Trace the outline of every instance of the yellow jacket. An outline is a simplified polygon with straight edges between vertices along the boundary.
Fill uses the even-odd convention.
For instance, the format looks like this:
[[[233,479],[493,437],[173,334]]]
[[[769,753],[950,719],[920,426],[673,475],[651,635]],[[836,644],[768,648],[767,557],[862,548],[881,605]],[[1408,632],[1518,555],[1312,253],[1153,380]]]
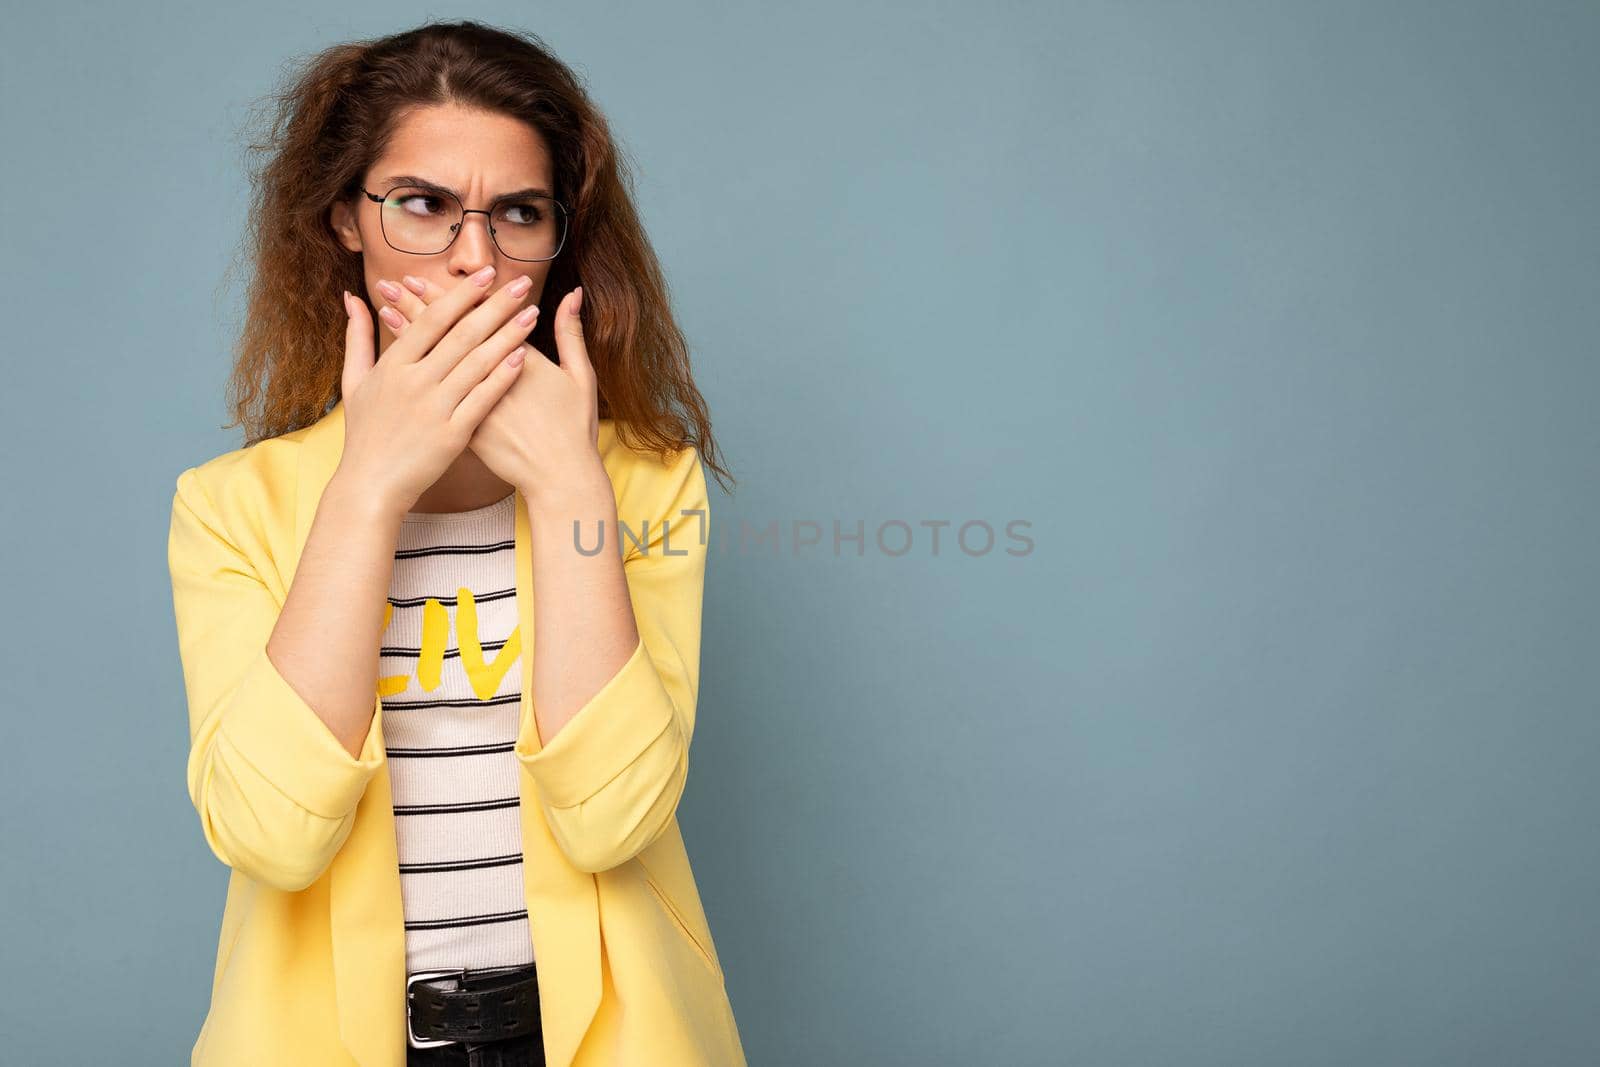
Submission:
[[[406,1052],[404,923],[381,703],[375,688],[373,720],[359,758],[353,759],[264,653],[325,486],[345,444],[343,401],[311,426],[215,457],[177,477],[168,555],[191,735],[187,783],[208,846],[231,870],[208,1014],[193,1050],[193,1066],[404,1067]],[[692,447],[666,463],[623,446],[610,419],[602,419],[598,444],[618,501],[618,518],[647,543],[627,548],[625,570],[641,640],[632,657],[542,749],[532,708],[533,606],[529,519],[518,493],[515,540],[523,693],[518,741],[525,894],[537,967],[546,1056],[550,1067],[743,1067],[744,1056],[721,970],[676,819],[696,710],[708,502],[704,472]]]

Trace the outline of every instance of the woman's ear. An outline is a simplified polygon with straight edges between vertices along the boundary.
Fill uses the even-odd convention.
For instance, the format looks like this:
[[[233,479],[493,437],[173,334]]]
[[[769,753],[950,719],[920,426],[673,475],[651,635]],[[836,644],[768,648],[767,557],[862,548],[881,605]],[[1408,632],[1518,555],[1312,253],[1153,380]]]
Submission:
[[[350,252],[363,252],[361,236],[354,213],[348,201],[338,200],[331,206],[329,219],[330,227],[343,247]]]

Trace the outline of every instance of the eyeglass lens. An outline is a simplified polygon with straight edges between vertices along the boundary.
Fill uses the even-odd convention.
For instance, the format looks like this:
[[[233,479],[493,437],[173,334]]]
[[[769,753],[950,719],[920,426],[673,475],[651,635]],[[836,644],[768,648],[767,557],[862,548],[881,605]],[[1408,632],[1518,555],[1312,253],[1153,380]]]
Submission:
[[[401,187],[389,192],[381,206],[381,225],[386,240],[398,250],[418,254],[435,254],[450,246],[464,218],[461,204],[450,194],[419,187]],[[559,249],[565,232],[565,214],[555,200],[542,196],[503,201],[494,206],[489,222],[492,238],[506,257],[522,260],[551,259]]]

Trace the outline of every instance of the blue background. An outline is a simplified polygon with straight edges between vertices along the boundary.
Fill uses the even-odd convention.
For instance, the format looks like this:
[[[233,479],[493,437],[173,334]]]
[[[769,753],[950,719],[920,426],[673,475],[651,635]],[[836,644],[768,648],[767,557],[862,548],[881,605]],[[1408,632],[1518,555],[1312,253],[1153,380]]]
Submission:
[[[537,31],[583,75],[638,168],[638,201],[667,272],[738,492],[712,495],[713,529],[785,527],[779,554],[715,550],[709,562],[700,719],[681,819],[751,1064],[1162,1065],[1592,1064],[1600,1059],[1600,902],[1596,351],[1600,312],[1600,8],[1593,4],[1108,3],[428,6],[352,3],[12,7],[2,57],[7,556],[4,955],[0,1007],[6,1062],[185,1063],[205,1012],[227,871],[208,853],[184,788],[187,726],[164,549],[175,475],[241,442],[221,403],[242,295],[224,276],[248,205],[238,130],[290,57],[437,18],[469,17]],[[973,519],[995,528],[996,548],[969,556],[951,538]],[[876,529],[898,519],[917,533],[903,556],[880,550]],[[786,528],[817,521],[823,544],[795,554]],[[1032,551],[1010,556],[1009,521],[1026,520]],[[832,551],[832,522],[867,538]]]

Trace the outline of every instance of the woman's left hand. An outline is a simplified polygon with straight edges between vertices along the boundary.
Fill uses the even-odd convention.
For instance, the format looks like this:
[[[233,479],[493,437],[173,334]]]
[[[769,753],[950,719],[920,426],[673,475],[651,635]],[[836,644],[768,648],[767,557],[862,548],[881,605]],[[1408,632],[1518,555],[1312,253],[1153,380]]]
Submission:
[[[528,343],[523,371],[477,427],[468,445],[498,477],[517,487],[531,501],[588,493],[599,483],[610,484],[598,451],[598,410],[596,376],[587,352],[579,311],[583,294],[581,286],[567,293],[557,308],[554,329],[560,366]],[[399,289],[399,298],[388,302],[408,324],[446,290],[431,281],[408,275]]]

